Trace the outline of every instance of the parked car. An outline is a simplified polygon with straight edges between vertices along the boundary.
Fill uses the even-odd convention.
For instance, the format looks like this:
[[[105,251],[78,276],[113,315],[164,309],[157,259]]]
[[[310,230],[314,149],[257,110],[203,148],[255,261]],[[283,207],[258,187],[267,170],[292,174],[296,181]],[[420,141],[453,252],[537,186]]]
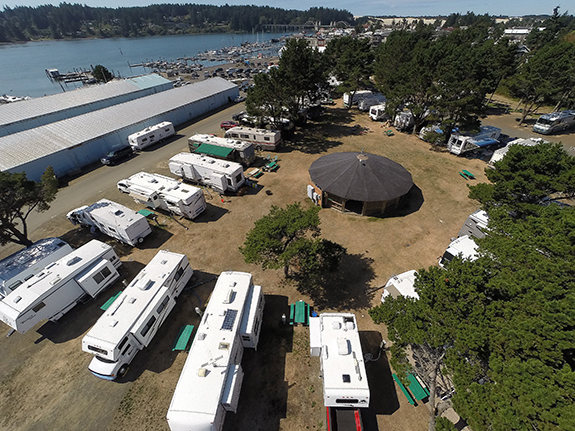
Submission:
[[[105,165],[111,165],[121,161],[130,157],[133,155],[133,148],[130,146],[126,146],[124,147],[118,148],[111,151],[101,158],[101,163]]]
[[[238,96],[233,99],[234,102],[238,103],[242,102],[246,100],[246,97],[242,96]]]
[[[225,121],[221,123],[220,126],[223,130],[226,130],[231,129],[231,128],[240,126],[241,125],[237,122],[235,121]]]

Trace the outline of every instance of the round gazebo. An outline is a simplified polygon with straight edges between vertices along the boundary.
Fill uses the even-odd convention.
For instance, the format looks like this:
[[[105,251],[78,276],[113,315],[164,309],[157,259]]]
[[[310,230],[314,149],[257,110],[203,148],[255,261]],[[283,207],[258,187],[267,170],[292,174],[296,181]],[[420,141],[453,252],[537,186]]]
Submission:
[[[314,161],[308,171],[322,207],[330,207],[343,212],[353,212],[364,216],[381,215],[395,209],[414,184],[411,175],[403,166],[385,157],[361,152],[343,152],[326,155]]]

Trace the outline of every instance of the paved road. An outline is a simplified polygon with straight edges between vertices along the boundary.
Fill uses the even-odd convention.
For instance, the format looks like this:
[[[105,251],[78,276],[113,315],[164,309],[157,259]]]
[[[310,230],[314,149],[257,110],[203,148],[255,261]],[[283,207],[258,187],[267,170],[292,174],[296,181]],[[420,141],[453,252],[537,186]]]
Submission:
[[[219,125],[222,121],[231,119],[231,115],[244,109],[244,103],[235,104],[199,118],[186,126],[177,129],[178,139],[143,152],[116,166],[98,166],[93,170],[71,181],[67,186],[60,189],[56,198],[48,211],[41,213],[33,212],[28,218],[28,229],[30,238],[35,239],[34,231],[51,219],[57,217],[64,217],[71,210],[86,204],[87,200],[91,202],[102,198],[105,191],[116,187],[116,183],[120,180],[143,170],[153,171],[154,166],[180,152],[187,151],[187,138],[195,133],[216,133],[222,135]],[[0,257],[13,253],[21,247],[9,245],[0,249]]]

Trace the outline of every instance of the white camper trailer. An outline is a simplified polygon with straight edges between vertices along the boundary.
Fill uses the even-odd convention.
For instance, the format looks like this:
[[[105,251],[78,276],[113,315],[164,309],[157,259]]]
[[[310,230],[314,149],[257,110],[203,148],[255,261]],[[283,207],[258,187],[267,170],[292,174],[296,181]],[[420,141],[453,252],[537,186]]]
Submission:
[[[389,114],[386,113],[386,104],[376,104],[378,105],[371,106],[369,109],[369,117],[370,117],[372,121],[379,121],[390,118]]]
[[[320,356],[321,374],[323,378],[324,407],[369,408],[370,394],[358,329],[355,315],[350,313],[323,313],[316,317],[310,317],[310,350],[311,356]]]
[[[480,132],[476,134],[465,134],[457,131],[452,133],[447,144],[447,148],[452,154],[459,155],[463,154],[467,152],[482,148],[496,144],[498,144],[498,139],[501,133],[501,129],[493,126],[480,126]]]
[[[142,242],[145,237],[151,233],[151,229],[147,220],[144,216],[124,206],[112,201],[103,199],[91,205],[80,207],[68,213],[67,218],[73,224],[96,229],[107,235],[132,246]]]
[[[369,90],[358,90],[353,95],[353,100],[351,93],[344,93],[343,97],[343,101],[344,107],[348,108],[355,105],[358,105],[359,102],[364,99],[373,97],[373,92]],[[352,102],[350,105],[350,100]]]
[[[88,368],[95,376],[107,380],[112,380],[126,373],[129,365],[138,352],[148,346],[160,327],[174,307],[177,298],[193,275],[193,271],[186,256],[181,254],[160,250],[150,262],[119,295],[82,340],[82,350],[95,355]]]
[[[171,431],[220,431],[223,427],[226,411],[236,412],[243,378],[241,363],[244,348],[257,348],[263,316],[264,300],[261,286],[253,285],[252,276],[248,273],[228,271],[221,274],[212,293],[191,347],[175,390],[167,415],[168,424]]]
[[[256,159],[255,146],[251,142],[234,139],[217,137],[213,135],[201,134],[195,134],[188,139],[188,145],[191,152],[237,162],[242,164],[247,167]]]
[[[0,318],[8,325],[19,332],[24,333],[41,321],[45,319],[56,321],[77,304],[88,296],[95,297],[102,291],[111,285],[119,276],[117,269],[121,264],[116,254],[111,246],[96,240],[90,242],[47,266],[0,301]]]
[[[122,180],[117,183],[118,188],[121,192],[129,194],[136,201],[154,209],[162,209],[180,215],[189,219],[193,219],[199,215],[205,210],[207,206],[202,189],[189,185],[183,184],[176,180],[162,175],[143,172],[139,172],[126,179]]]
[[[486,234],[485,232],[488,228],[489,218],[488,214],[482,210],[477,210],[468,216],[458,234],[458,238],[466,235],[468,236],[478,238],[484,238]]]
[[[240,126],[229,129],[225,133],[225,138],[237,139],[252,143],[258,151],[275,151],[282,145],[282,139],[281,132],[277,130],[271,130]]]
[[[396,129],[400,131],[405,131],[409,130],[414,127],[415,123],[414,121],[414,117],[411,111],[403,111],[397,113],[394,119],[394,123],[393,124]]]
[[[221,160],[199,154],[189,153],[180,153],[170,159],[168,164],[171,172],[185,180],[210,187],[217,191],[222,193],[227,191],[236,192],[245,183],[245,179],[242,166],[238,163]]]
[[[387,297],[397,298],[399,296],[403,296],[408,298],[419,299],[418,295],[414,288],[415,279],[417,275],[417,270],[412,270],[390,277],[384,288],[381,299],[383,303]]]
[[[49,264],[56,261],[65,256],[73,251],[72,247],[59,238],[47,238],[38,241],[28,247],[21,250],[1,260],[0,261],[0,298],[5,297],[19,286],[39,272]]]
[[[170,122],[164,122],[148,127],[143,130],[128,136],[129,145],[136,151],[140,151],[162,140],[175,135],[175,130],[173,124]]]
[[[498,161],[502,160],[509,150],[511,146],[516,145],[529,146],[533,146],[538,145],[546,141],[540,138],[531,138],[523,139],[519,138],[508,142],[506,146],[498,149],[494,151],[489,161],[489,166],[494,168],[494,163],[498,162]]]
[[[454,258],[458,256],[463,259],[472,261],[477,259],[478,255],[477,249],[477,245],[473,239],[469,235],[464,235],[452,241],[439,261],[439,267],[445,268]]]
[[[369,111],[372,106],[384,104],[388,101],[381,93],[375,93],[370,97],[364,98],[358,102],[358,109],[363,112]]]
[[[560,111],[547,114],[541,115],[533,127],[533,131],[542,134],[551,134],[567,130],[575,126],[575,110],[567,110],[565,111]]]

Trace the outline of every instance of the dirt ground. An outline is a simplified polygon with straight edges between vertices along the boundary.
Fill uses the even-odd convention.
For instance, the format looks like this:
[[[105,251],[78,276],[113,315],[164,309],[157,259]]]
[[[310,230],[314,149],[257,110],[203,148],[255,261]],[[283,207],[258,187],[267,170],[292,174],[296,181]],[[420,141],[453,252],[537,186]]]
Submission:
[[[283,206],[298,201],[306,208],[312,204],[306,196],[309,166],[316,158],[332,152],[361,151],[382,155],[402,164],[412,175],[416,186],[405,209],[387,218],[365,218],[324,209],[320,212],[322,236],[346,246],[348,254],[342,263],[341,278],[346,281],[345,292],[313,304],[316,311],[349,310],[357,315],[364,352],[376,355],[380,342],[387,337],[385,327],[373,324],[366,311],[380,302],[381,290],[390,275],[434,265],[469,214],[478,208],[478,204],[468,198],[468,184],[484,181],[485,162],[430,150],[430,145],[410,135],[384,136],[382,124],[371,122],[365,113],[346,111],[338,105],[329,108],[320,121],[307,124],[278,155],[280,169],[273,173],[265,173],[245,196],[226,196],[222,199],[212,192],[206,193],[209,209],[193,222],[185,219],[176,221],[161,213],[151,235],[141,246],[133,249],[103,237],[98,238],[113,245],[123,263],[123,279],[130,281],[161,248],[186,253],[195,271],[190,287],[181,295],[175,308],[149,347],[137,355],[126,377],[118,382],[100,381],[86,370],[92,356],[81,351],[81,339],[102,313],[99,307],[123,286],[119,282],[95,300],[77,306],[57,323],[46,323],[27,333],[0,338],[0,430],[169,430],[165,416],[187,353],[170,351],[180,325],[199,323],[193,307],[204,305],[215,283],[214,278],[224,270],[251,271],[256,283],[262,285],[266,296],[264,320],[258,351],[245,350],[243,362],[245,375],[238,412],[227,416],[225,430],[249,431],[258,430],[322,430],[326,427],[318,358],[310,358],[308,328],[283,326],[280,317],[296,299],[311,300],[284,281],[282,271],[263,271],[257,266],[244,263],[238,249],[256,220],[268,213],[271,205]],[[393,381],[386,354],[382,354],[380,359],[366,364],[371,393],[371,406],[364,419],[367,430],[400,431],[425,430],[427,426],[428,408],[424,403],[411,407]],[[61,236],[73,246],[80,246],[92,237],[85,230],[73,229],[63,214],[44,225],[34,237]],[[116,189],[103,190],[104,196],[137,210],[143,208]],[[170,175],[166,160],[147,170]],[[478,180],[468,182],[457,173],[464,168],[473,172]],[[175,153],[188,150],[183,138],[173,143]],[[357,124],[369,129],[366,134],[357,134]],[[86,197],[86,204],[92,203],[95,197]],[[182,128],[180,135],[190,135]]]

